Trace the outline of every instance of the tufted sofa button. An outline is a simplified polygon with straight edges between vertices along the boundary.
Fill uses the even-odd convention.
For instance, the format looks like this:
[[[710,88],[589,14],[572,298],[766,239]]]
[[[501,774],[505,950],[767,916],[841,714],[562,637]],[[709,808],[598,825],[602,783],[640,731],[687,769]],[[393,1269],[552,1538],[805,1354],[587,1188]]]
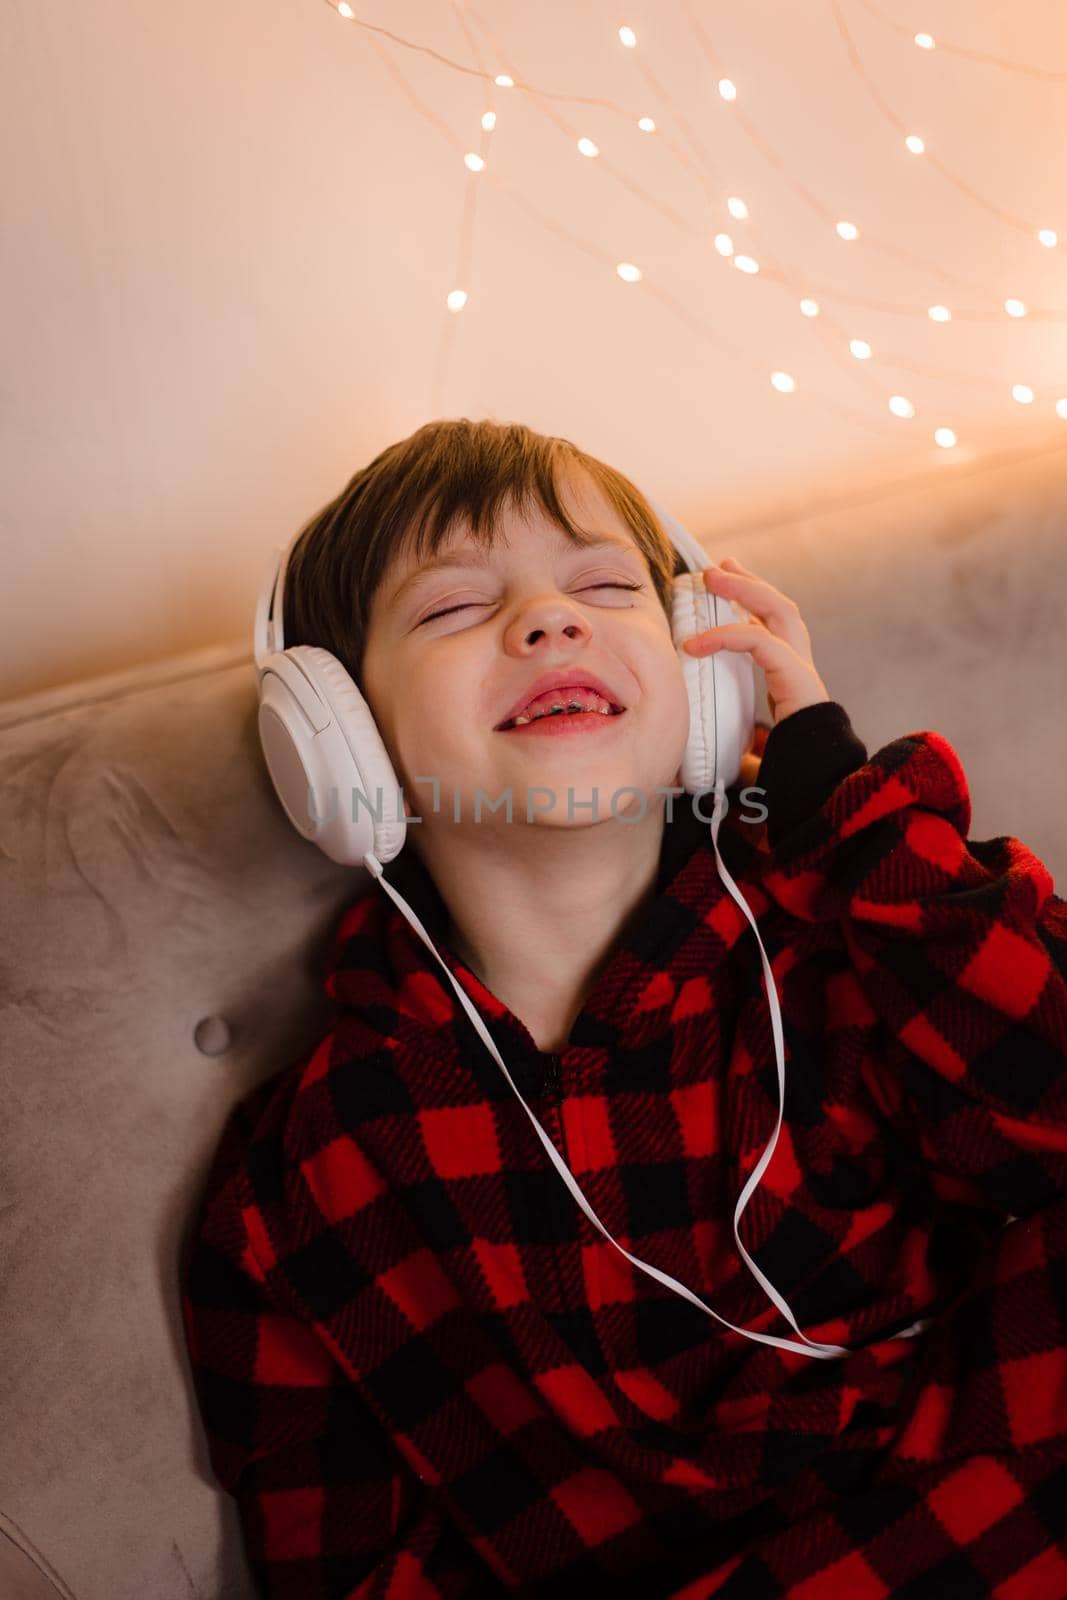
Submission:
[[[224,1017],[214,1015],[202,1019],[196,1026],[194,1033],[195,1042],[201,1053],[210,1056],[220,1055],[229,1049],[232,1041],[230,1028]]]

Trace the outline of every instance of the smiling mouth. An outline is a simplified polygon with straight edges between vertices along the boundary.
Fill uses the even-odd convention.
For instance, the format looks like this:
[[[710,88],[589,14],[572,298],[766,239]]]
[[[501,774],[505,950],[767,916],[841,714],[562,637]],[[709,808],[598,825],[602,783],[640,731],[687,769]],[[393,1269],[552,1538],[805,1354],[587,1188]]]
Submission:
[[[515,717],[499,725],[495,731],[509,731],[517,728],[532,727],[542,722],[555,721],[577,721],[582,719],[593,721],[600,719],[607,721],[625,714],[625,708],[611,704],[609,708],[594,711],[580,705],[570,710],[565,704],[527,718],[522,712]]]
[[[514,728],[552,719],[570,722],[582,716],[601,716],[605,718],[621,715],[626,708],[612,699],[610,695],[599,683],[578,680],[569,683],[565,681],[533,692],[515,713],[497,725],[493,731],[509,731]]]

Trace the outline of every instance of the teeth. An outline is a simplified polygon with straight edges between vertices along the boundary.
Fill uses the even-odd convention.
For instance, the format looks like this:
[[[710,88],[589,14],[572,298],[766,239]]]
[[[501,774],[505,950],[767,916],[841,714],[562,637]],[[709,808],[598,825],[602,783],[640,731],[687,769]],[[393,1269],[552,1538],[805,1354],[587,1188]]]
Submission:
[[[582,702],[572,701],[565,705],[556,704],[545,710],[530,716],[520,714],[513,719],[512,726],[522,726],[533,720],[539,720],[543,717],[560,714],[565,710],[572,712],[583,712]],[[604,705],[595,709],[597,713],[603,716],[612,716],[612,711],[609,705]]]
[[[573,699],[564,703],[556,703],[532,715],[518,714],[507,726],[518,727],[547,716],[561,715],[565,712],[576,713],[595,711],[604,716],[611,716],[614,712],[609,704],[587,708],[582,701]]]

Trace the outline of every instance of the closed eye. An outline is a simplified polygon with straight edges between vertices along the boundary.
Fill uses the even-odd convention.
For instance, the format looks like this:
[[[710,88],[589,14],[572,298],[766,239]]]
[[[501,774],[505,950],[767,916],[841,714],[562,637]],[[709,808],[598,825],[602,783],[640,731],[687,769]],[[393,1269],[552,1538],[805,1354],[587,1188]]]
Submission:
[[[460,611],[478,603],[469,602],[437,611],[422,619],[416,626],[420,626],[433,619]],[[641,584],[631,584],[616,582],[604,582],[606,583],[588,586],[589,589],[613,588],[636,592],[645,587]]]

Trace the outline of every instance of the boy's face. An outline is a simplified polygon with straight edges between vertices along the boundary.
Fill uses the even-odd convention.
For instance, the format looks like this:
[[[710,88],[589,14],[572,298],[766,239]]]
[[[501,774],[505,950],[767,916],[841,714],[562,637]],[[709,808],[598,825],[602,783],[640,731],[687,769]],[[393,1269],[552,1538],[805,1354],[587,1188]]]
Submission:
[[[506,806],[494,813],[487,807],[510,789],[514,827],[526,824],[528,802],[536,825],[575,827],[612,819],[613,795],[616,816],[642,816],[641,795],[648,814],[665,803],[654,789],[677,784],[689,726],[689,709],[681,663],[646,562],[628,530],[589,478],[563,481],[558,489],[574,522],[611,542],[581,549],[537,505],[524,522],[510,505],[502,509],[485,564],[463,530],[455,530],[436,558],[449,566],[420,568],[410,556],[389,568],[372,601],[363,660],[363,689],[404,791],[405,809],[432,826],[472,822],[476,789],[483,792],[479,826],[496,829],[507,817]],[[573,669],[575,683],[590,672],[611,691],[611,700],[626,708],[619,717],[586,712],[561,729],[562,716],[548,717],[540,730],[500,731],[498,726],[542,674]],[[434,777],[440,781],[439,820],[434,814]],[[589,809],[596,788],[597,812]]]

